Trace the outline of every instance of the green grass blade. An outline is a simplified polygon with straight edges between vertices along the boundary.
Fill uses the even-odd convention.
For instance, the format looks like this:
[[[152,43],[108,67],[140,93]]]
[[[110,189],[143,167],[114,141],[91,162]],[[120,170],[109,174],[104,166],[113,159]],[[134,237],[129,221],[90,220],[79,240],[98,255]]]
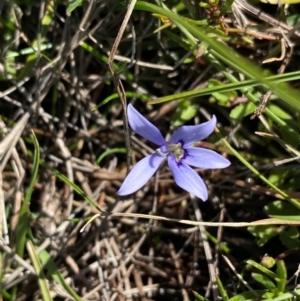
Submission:
[[[300,291],[299,289],[297,290],[285,293],[279,296],[274,298],[264,299],[264,301],[283,301],[288,299],[295,300],[299,300],[300,296]],[[293,299],[294,298],[296,299]]]
[[[100,166],[100,162],[108,155],[116,153],[126,153],[126,148],[113,148],[111,149],[110,149],[104,152],[98,157],[97,162]]]
[[[26,191],[25,198],[20,211],[19,221],[16,230],[16,252],[22,259],[23,257],[26,240],[27,231],[29,226],[28,224],[29,206],[31,198],[37,178],[40,161],[40,150],[38,141],[35,135],[32,131],[32,136],[34,144],[33,170],[29,186]]]
[[[294,206],[299,209],[300,209],[300,203],[296,200],[290,197],[284,192],[275,185],[272,183],[265,177],[255,168],[241,155],[240,155],[238,151],[237,151],[227,142],[225,138],[223,138],[221,139],[224,145],[229,149],[231,153],[237,157],[245,166],[257,176],[267,185],[273,189],[283,197]]]
[[[151,98],[148,96],[144,94],[133,92],[126,92],[124,93],[127,98],[137,98],[142,100],[143,101],[149,101]],[[112,100],[117,99],[119,99],[119,95],[117,93],[113,93],[113,94],[104,99],[100,104],[92,108],[93,111],[98,109],[102,106],[108,103]],[[299,77],[300,79],[300,76]]]
[[[67,14],[69,14],[73,11],[78,7],[82,6],[83,0],[73,0],[69,1],[69,4],[67,8]]]
[[[173,94],[155,99],[149,102],[151,104],[156,104],[176,100],[180,100],[186,98],[193,98],[202,96],[207,95],[218,92],[226,92],[235,90],[246,89],[261,85],[259,81],[255,80],[244,80],[246,81],[226,83],[221,86],[217,86],[213,87],[205,88]],[[300,71],[293,72],[266,77],[266,81],[267,80],[275,84],[277,83],[286,82],[294,80],[300,80]]]
[[[81,188],[71,181],[64,175],[57,170],[52,168],[49,166],[45,164],[44,165],[45,167],[49,169],[52,173],[62,181],[68,185],[73,188],[74,191],[78,194],[84,199],[89,202],[92,206],[96,208],[100,211],[102,211],[101,210],[95,202],[88,196],[85,193]]]
[[[195,291],[192,291],[193,294],[196,299],[196,300],[201,301],[208,301],[210,300],[206,298],[199,294]]]
[[[252,260],[247,260],[247,264],[248,264],[254,267],[261,272],[268,276],[272,279],[276,280],[277,279],[277,275],[275,273],[254,261]]]
[[[284,293],[286,287],[287,279],[287,272],[285,264],[283,260],[279,260],[276,264],[277,267],[276,272],[278,279],[277,285],[277,289],[280,294]]]
[[[48,284],[42,268],[42,265],[31,241],[27,241],[27,250],[30,258],[32,262],[38,278],[38,282],[40,289],[41,294],[44,301],[51,301],[53,300],[51,296]]]
[[[168,18],[181,29],[183,28],[196,39],[206,42],[210,47],[209,52],[235,70],[244,74],[250,78],[258,81],[263,85],[265,85],[287,105],[294,110],[300,112],[299,91],[284,83],[275,84],[267,80],[266,76],[271,74],[263,69],[255,65],[249,60],[242,56],[226,45],[218,41],[215,37],[211,38],[202,28],[188,22],[175,13],[171,11],[149,3],[138,1],[136,4],[135,9],[148,11],[166,16]]]
[[[27,235],[29,227],[29,206],[31,198],[35,183],[37,178],[40,161],[40,150],[38,141],[35,135],[33,131],[32,134],[34,145],[33,169],[29,186],[26,191],[25,198],[20,210],[19,218],[18,223],[16,229],[16,254],[23,258]],[[12,300],[16,299],[17,291],[17,286],[15,286],[12,291]]]
[[[229,298],[225,289],[220,279],[219,278],[218,276],[216,279],[216,280],[219,292],[223,301],[228,301],[229,299]]]
[[[82,301],[82,300],[77,294],[68,284],[63,277],[59,271],[55,263],[50,255],[47,251],[43,250],[39,255],[39,257],[45,268],[49,273],[53,279],[55,281],[62,286],[65,290],[65,291],[69,293],[71,297],[72,297],[77,301]]]

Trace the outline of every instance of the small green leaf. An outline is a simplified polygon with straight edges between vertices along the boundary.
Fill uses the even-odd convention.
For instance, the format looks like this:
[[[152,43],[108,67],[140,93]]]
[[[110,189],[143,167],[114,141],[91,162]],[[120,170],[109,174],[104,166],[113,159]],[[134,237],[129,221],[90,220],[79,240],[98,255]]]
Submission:
[[[277,186],[282,187],[287,180],[290,176],[292,171],[293,171],[292,169],[288,169],[284,170],[280,169],[274,169],[270,171],[268,179],[270,182]]]
[[[288,300],[294,300],[299,301],[300,294],[300,290],[298,289],[299,290],[294,290],[290,292],[287,292],[276,297],[272,296],[268,298],[270,299],[266,299],[263,301],[282,301],[290,299]]]
[[[282,243],[289,249],[298,249],[300,248],[299,233],[297,227],[293,226],[291,226],[286,230],[280,233],[279,237]]]
[[[264,206],[263,211],[270,217],[278,219],[296,221],[300,221],[300,210],[288,203],[283,201],[277,200]]]
[[[265,244],[272,238],[279,234],[280,232],[284,230],[284,227],[282,226],[280,227],[272,225],[264,225],[262,226],[252,226],[248,227],[248,231],[254,236],[258,238],[257,240],[257,244],[258,246],[262,246]]]
[[[222,8],[222,14],[224,14],[230,9],[232,4],[233,4],[234,0],[226,0]]]
[[[188,100],[187,100],[180,102],[178,107],[175,113],[172,117],[174,127],[175,126],[180,126],[186,122],[187,121],[191,120],[196,115],[197,111],[197,106],[193,104]]]
[[[222,106],[229,107],[231,106],[233,101],[237,98],[237,92],[232,90],[233,91],[221,92],[216,92],[212,93],[212,96],[217,100],[218,104]],[[223,83],[217,80],[213,79],[210,79],[208,83],[208,87],[210,88],[212,87],[223,86]]]
[[[264,293],[262,297],[265,299],[266,298],[274,298],[275,296],[274,292],[266,292],[265,295]]]
[[[298,14],[294,14],[287,16],[286,21],[289,26],[294,27],[299,21],[300,23],[300,15],[297,13]]]
[[[265,290],[257,290],[253,291],[257,294],[256,296],[253,292],[249,291],[244,292],[233,297],[228,300],[230,301],[244,301],[255,300],[259,300],[258,298],[260,297],[268,291]]]
[[[82,5],[83,0],[73,0],[69,1],[69,4],[67,8],[67,14],[69,14],[73,11],[78,7]]]
[[[254,273],[252,273],[252,276],[254,280],[263,285],[266,289],[271,290],[275,289],[276,287],[276,286],[272,280],[268,277],[262,274]]]
[[[243,119],[245,117],[249,115],[253,114],[257,107],[254,103],[250,102],[245,102],[247,103],[240,104],[236,106],[231,110],[230,114],[230,118],[234,120],[239,121]]]
[[[252,260],[248,260],[245,262],[258,270],[262,273],[268,276],[272,279],[276,280],[277,278],[277,274],[276,274],[272,271],[266,268],[260,264]]]

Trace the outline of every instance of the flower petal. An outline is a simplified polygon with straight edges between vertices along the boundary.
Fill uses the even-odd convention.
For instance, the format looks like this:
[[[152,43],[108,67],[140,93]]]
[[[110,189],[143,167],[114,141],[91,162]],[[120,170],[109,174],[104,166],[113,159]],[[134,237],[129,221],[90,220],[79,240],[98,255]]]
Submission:
[[[196,196],[204,201],[206,201],[208,197],[208,194],[206,186],[203,181],[197,173],[190,167],[183,162],[180,162],[180,164],[178,164],[173,156],[169,156],[168,159],[168,163],[171,171],[173,175],[175,181],[178,186],[192,194]]]
[[[188,155],[182,159],[186,164],[196,167],[206,169],[216,169],[225,168],[229,166],[231,164],[230,161],[225,158],[217,153],[211,150],[203,148],[197,147],[189,147],[185,149],[187,150]]]
[[[157,156],[156,154],[152,154],[147,156],[141,160],[134,166],[126,177],[120,188],[117,193],[119,195],[128,195],[136,191],[146,184],[147,182],[152,176],[159,167],[165,158]]]
[[[214,129],[216,125],[216,117],[213,115],[211,119],[208,121],[198,125],[192,126],[183,126],[177,129],[170,139],[170,143],[172,143],[177,144],[178,142],[183,141],[184,145],[189,145],[202,140],[209,136],[214,130]]]
[[[130,104],[128,106],[128,120],[131,127],[134,131],[143,137],[156,144],[160,146],[164,145],[167,143],[166,142],[158,128],[151,123],[143,116]]]

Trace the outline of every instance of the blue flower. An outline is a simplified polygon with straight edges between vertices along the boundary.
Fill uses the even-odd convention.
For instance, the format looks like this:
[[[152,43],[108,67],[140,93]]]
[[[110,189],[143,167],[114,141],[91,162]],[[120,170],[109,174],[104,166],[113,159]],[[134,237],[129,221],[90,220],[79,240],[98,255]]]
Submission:
[[[168,143],[163,137],[159,129],[142,116],[130,103],[128,106],[128,119],[130,126],[135,132],[159,146],[154,153],[145,157],[136,164],[129,173],[117,193],[121,196],[130,194],[136,191],[146,184],[156,171],[164,160],[168,159],[168,164],[177,185],[183,189],[205,201],[208,197],[207,187],[196,171],[189,166],[205,169],[215,169],[224,168],[230,165],[230,162],[222,156],[211,150],[194,146],[195,142],[201,141],[207,137],[213,132],[216,125],[216,117],[214,116],[208,121],[199,125],[191,126],[183,126],[177,129]]]

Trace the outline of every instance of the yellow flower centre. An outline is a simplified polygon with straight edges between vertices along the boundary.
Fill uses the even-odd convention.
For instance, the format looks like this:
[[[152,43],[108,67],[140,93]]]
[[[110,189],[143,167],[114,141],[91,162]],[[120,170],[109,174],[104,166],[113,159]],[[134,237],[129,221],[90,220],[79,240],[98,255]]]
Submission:
[[[170,155],[172,155],[174,158],[175,156],[176,161],[179,161],[185,156],[186,152],[182,147],[182,143],[180,142],[176,143],[178,144],[168,144],[163,146],[159,148],[155,151],[158,156],[162,157],[166,157]]]
[[[171,144],[169,147],[170,153],[172,153],[172,154],[176,159],[178,161],[182,159],[184,155],[184,149],[183,151],[181,143],[176,143],[178,144]]]

